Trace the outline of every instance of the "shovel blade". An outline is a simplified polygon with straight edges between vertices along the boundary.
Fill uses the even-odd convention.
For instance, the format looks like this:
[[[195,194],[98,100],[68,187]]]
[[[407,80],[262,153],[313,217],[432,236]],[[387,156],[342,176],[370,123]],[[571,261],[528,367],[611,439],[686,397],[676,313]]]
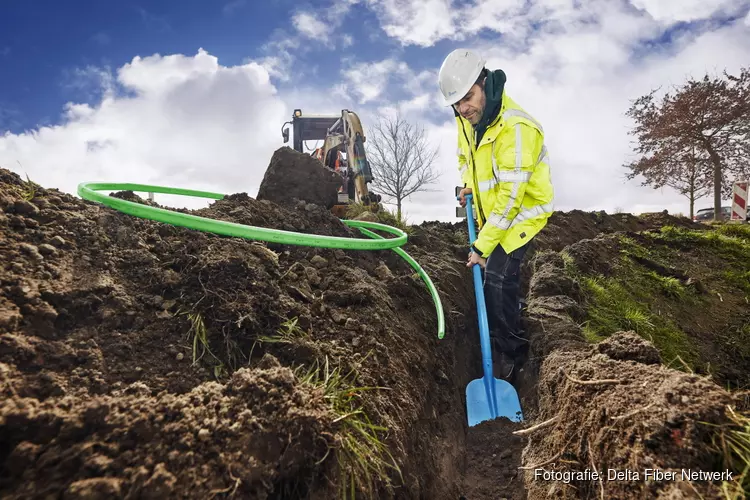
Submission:
[[[474,426],[482,422],[500,417],[504,417],[519,423],[523,418],[519,397],[514,387],[507,381],[494,378],[495,402],[492,402],[492,395],[488,393],[483,379],[474,379],[467,385],[466,390],[467,413],[469,426]]]

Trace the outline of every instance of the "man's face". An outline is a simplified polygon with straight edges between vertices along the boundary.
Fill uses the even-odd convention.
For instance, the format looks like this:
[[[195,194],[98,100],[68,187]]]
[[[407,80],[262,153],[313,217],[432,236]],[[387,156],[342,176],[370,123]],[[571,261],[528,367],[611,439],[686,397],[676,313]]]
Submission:
[[[476,125],[482,118],[486,100],[483,88],[479,84],[474,84],[467,94],[458,102],[454,106],[460,115],[465,119],[469,121],[472,125]]]

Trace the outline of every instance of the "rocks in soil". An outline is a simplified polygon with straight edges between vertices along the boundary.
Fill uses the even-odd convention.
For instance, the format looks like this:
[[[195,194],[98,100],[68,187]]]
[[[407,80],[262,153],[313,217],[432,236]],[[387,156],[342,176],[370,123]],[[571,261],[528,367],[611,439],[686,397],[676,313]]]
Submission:
[[[257,197],[258,200],[267,200],[280,205],[290,205],[299,200],[329,209],[337,203],[338,197],[338,190],[342,183],[342,179],[340,175],[326,167],[318,160],[309,155],[301,153],[289,147],[281,147],[274,153],[260,186]]]

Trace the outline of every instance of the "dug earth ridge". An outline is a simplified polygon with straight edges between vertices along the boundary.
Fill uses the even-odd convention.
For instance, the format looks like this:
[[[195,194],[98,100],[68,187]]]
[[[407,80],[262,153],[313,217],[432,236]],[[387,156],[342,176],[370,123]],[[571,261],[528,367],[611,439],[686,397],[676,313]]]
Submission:
[[[464,409],[466,384],[481,375],[472,278],[464,264],[468,239],[464,225],[429,222],[413,227],[405,250],[423,266],[440,292],[446,320],[445,338],[439,340],[433,302],[420,277],[394,251],[349,251],[271,244],[204,233],[137,218],[26,181],[0,168],[0,497],[9,499],[60,498],[336,498],[353,483],[359,497],[452,499],[593,498],[628,498],[682,494],[689,499],[693,488],[711,499],[720,485],[705,483],[583,482],[539,482],[527,468],[554,459],[571,469],[684,468],[719,470],[721,457],[710,443],[719,431],[701,423],[728,424],[727,410],[740,398],[718,384],[740,378],[734,370],[706,371],[706,361],[731,354],[710,342],[708,318],[699,318],[686,333],[694,372],[663,366],[671,361],[640,333],[607,331],[602,320],[590,331],[581,327],[590,311],[602,307],[583,278],[600,274],[617,280],[617,273],[586,257],[585,248],[612,247],[617,256],[636,253],[637,236],[667,226],[690,227],[691,222],[661,214],[641,218],[572,212],[553,216],[524,267],[527,302],[525,321],[531,340],[530,355],[518,385],[527,418],[522,424],[499,420],[468,429]],[[330,214],[325,207],[303,200],[280,204],[236,193],[193,213],[214,219],[311,234],[364,238]],[[728,321],[737,327],[748,313],[731,281],[696,276],[709,295],[716,288],[739,312]],[[518,436],[513,431],[552,420],[541,430]],[[666,240],[664,253],[650,258],[666,267],[671,243]],[[131,193],[116,193],[118,197],[148,204]]]

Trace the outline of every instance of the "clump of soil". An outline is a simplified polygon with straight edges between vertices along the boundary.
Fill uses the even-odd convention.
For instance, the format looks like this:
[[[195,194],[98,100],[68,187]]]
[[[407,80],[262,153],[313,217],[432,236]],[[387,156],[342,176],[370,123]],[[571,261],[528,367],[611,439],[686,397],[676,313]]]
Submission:
[[[296,199],[329,208],[336,204],[338,199],[338,189],[342,186],[343,180],[339,174],[327,168],[319,161],[308,154],[300,154],[290,147],[282,147],[275,152],[270,162],[258,191],[257,199],[271,201],[282,206]]]
[[[466,473],[462,481],[461,500],[490,499],[523,500],[527,499],[523,473],[518,467],[526,440],[522,437],[514,435],[513,431],[519,430],[523,425],[504,418],[483,422],[470,429],[466,445]]]
[[[567,246],[583,240],[593,239],[600,234],[609,234],[617,232],[635,232],[655,230],[665,226],[683,227],[693,230],[706,230],[707,226],[693,221],[689,218],[674,216],[664,212],[643,214],[639,216],[626,213],[614,214],[608,214],[604,211],[596,212],[584,212],[580,210],[572,210],[568,212],[556,212],[548,219],[548,224],[540,235],[536,238],[539,248],[557,251],[561,251]]]
[[[558,419],[555,423],[531,435],[523,462],[532,469],[526,472],[530,498],[541,498],[553,491],[557,498],[594,498],[601,493],[604,498],[637,498],[675,495],[677,491],[690,498],[697,492],[705,497],[715,498],[720,492],[720,484],[705,482],[648,481],[647,469],[674,472],[680,477],[683,469],[708,472],[719,469],[721,456],[714,440],[717,426],[727,422],[726,408],[734,402],[730,395],[705,378],[631,361],[614,360],[593,350],[563,353],[557,352],[548,357],[542,367],[540,384],[540,420]],[[534,476],[535,469],[582,472],[587,470],[605,472],[603,480],[581,479],[566,484],[562,481],[544,482]],[[640,475],[618,480],[607,479],[606,474],[611,469],[623,473],[632,472]]]

